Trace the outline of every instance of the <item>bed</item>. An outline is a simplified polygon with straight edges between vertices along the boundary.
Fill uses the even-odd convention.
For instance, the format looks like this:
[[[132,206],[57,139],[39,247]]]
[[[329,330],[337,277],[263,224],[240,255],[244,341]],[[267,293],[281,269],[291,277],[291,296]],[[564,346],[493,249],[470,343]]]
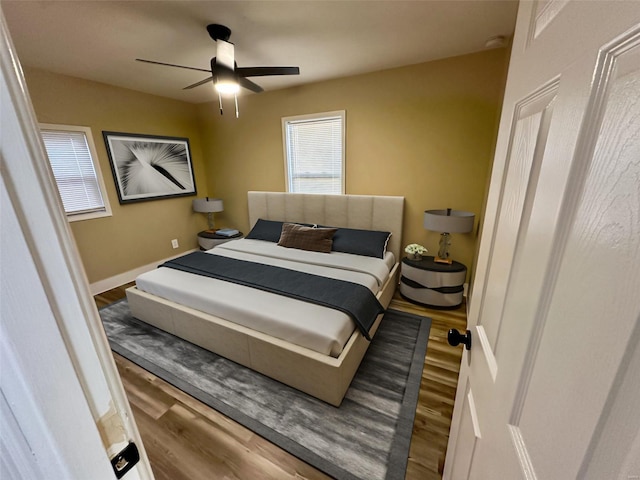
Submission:
[[[137,318],[336,406],[340,404],[370,342],[363,333],[344,312],[236,284],[168,268],[159,268],[137,278],[135,286],[126,291],[132,314]],[[391,232],[384,254],[377,259],[345,252],[318,253],[283,247],[259,239],[246,239],[228,242],[205,253],[207,259],[226,262],[239,260],[275,266],[323,276],[332,276],[335,269],[339,279],[363,285],[370,290],[383,308],[388,306],[397,285],[404,201],[403,197],[293,194],[274,192],[248,192],[249,221],[252,228],[258,224],[280,222],[335,227],[349,229]],[[304,331],[306,322],[299,321],[313,316],[320,318],[323,329]],[[374,336],[383,314],[377,314],[368,330],[368,336]],[[268,316],[276,328],[263,326],[266,322],[258,313]]]

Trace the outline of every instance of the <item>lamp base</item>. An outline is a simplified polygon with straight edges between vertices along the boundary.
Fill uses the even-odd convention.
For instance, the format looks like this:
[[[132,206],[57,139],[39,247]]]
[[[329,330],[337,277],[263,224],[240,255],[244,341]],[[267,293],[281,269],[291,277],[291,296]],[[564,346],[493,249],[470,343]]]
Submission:
[[[208,230],[211,231],[215,231],[215,225],[214,221],[213,212],[208,212],[207,216],[208,222]]]
[[[434,262],[439,263],[452,264],[452,259],[448,258],[442,258],[438,256],[435,256],[434,258]]]

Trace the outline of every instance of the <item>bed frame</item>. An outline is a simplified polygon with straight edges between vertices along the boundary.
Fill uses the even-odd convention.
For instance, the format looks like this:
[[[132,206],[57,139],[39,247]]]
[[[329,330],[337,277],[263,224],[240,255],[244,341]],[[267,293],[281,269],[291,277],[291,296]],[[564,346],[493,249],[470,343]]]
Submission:
[[[126,293],[133,316],[213,352],[334,405],[339,406],[370,343],[355,329],[338,358],[327,356],[197,310],[176,303],[131,287]],[[393,232],[387,248],[400,260],[404,197],[352,195],[321,195],[272,192],[248,192],[248,200],[250,228],[260,219],[307,223]],[[377,296],[384,309],[389,305],[397,284],[398,267],[396,263],[387,282]],[[375,334],[382,318],[379,314],[371,330],[371,337]]]

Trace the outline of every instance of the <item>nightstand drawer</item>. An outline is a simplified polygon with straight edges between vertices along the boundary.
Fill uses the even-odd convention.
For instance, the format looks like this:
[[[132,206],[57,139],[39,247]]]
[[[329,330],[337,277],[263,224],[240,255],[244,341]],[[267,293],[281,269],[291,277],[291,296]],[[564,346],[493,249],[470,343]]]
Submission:
[[[435,262],[433,257],[428,256],[420,260],[403,259],[401,266],[401,277],[399,289],[402,296],[411,301],[429,306],[442,308],[457,307],[462,303],[467,270],[463,264],[456,262],[449,264]]]
[[[445,287],[437,289],[433,289],[422,286],[403,277],[402,276],[399,288],[402,296],[411,301],[430,306],[442,308],[456,307],[462,303],[464,291],[464,286],[452,287]]]
[[[466,278],[466,268],[456,271],[444,271],[428,270],[424,268],[419,268],[403,262],[401,269],[402,276],[419,284],[430,288],[449,287],[462,286]],[[419,262],[426,262],[430,260],[424,259]],[[414,265],[418,261],[411,261]]]

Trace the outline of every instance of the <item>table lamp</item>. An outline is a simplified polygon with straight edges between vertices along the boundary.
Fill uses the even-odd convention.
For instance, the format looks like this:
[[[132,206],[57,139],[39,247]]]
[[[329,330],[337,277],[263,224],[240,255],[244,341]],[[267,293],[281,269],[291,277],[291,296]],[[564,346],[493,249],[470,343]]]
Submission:
[[[214,230],[214,222],[213,213],[223,211],[223,203],[222,199],[205,197],[207,198],[198,198],[193,200],[193,209],[195,212],[206,213],[208,214],[208,230]]]
[[[475,214],[470,212],[448,209],[442,210],[428,210],[424,212],[424,228],[433,231],[441,232],[441,236],[439,244],[439,250],[437,255],[434,259],[435,262],[451,264],[452,260],[450,259],[448,250],[451,243],[450,238],[450,233],[467,233],[473,230]]]

